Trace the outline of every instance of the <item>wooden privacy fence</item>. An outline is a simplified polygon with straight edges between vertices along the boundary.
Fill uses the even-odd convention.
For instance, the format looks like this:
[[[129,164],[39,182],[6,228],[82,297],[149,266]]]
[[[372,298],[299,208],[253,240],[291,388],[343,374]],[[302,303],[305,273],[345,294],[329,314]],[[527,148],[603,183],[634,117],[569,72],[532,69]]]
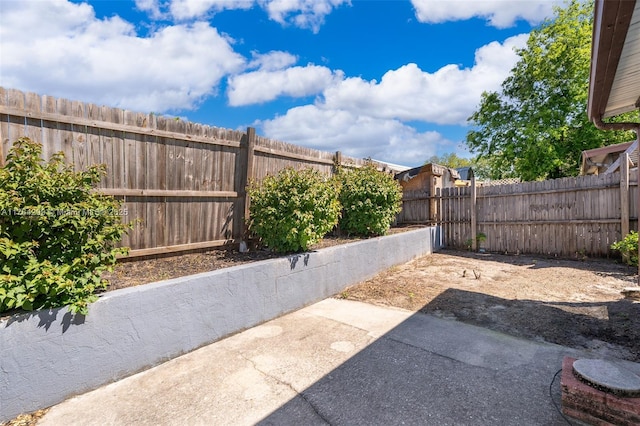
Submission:
[[[494,186],[476,186],[474,181],[470,187],[436,189],[436,195],[412,192],[403,194],[403,210],[399,221],[403,223],[436,223],[442,226],[443,238],[446,246],[460,248],[471,248],[479,234],[487,236],[484,242],[478,241],[479,246],[491,252],[540,254],[566,257],[583,256],[607,257],[610,253],[610,245],[624,237],[631,229],[637,229],[637,190],[638,186],[637,169],[629,171],[627,166],[620,172],[605,175],[589,176]]]
[[[43,144],[43,158],[48,159],[54,153],[62,151],[68,162],[81,170],[92,164],[105,164],[107,171],[99,186],[100,191],[124,200],[125,221],[141,219],[122,241],[122,245],[131,248],[130,256],[142,256],[213,247],[236,243],[245,236],[248,213],[248,199],[245,188],[250,179],[259,180],[286,167],[301,168],[310,167],[331,175],[336,165],[361,166],[366,160],[344,157],[339,153],[323,152],[257,136],[251,127],[244,132],[212,127],[171,118],[23,92],[0,87],[0,165],[2,165],[11,146],[20,137],[25,136]]]

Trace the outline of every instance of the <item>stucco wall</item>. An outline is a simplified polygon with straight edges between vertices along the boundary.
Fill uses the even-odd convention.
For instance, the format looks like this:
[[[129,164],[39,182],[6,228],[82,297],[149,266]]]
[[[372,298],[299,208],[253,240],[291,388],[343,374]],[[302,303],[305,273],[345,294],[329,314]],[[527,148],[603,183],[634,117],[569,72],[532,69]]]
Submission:
[[[16,316],[0,321],[0,421],[8,420],[23,412],[29,412],[55,404],[65,399],[127,376],[239,331],[336,294],[346,287],[370,277],[382,270],[432,252],[441,246],[439,228],[432,227],[348,244],[284,258],[269,260],[106,293],[90,307],[88,316],[73,318],[65,308]]]

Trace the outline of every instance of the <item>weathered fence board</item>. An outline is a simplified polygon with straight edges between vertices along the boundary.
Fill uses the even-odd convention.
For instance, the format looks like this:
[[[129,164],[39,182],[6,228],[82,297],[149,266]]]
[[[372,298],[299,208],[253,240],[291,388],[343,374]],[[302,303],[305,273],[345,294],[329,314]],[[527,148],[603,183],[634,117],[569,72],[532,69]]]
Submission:
[[[623,229],[637,229],[638,210],[637,206],[638,188],[637,169],[626,171],[628,176],[617,173],[595,176],[584,176],[544,181],[492,186],[477,186],[474,204],[471,187],[441,189],[435,195],[440,215],[435,222],[442,226],[445,244],[450,247],[472,248],[474,239],[481,233],[487,237],[481,245],[485,250],[508,253],[526,253],[564,256],[609,256],[610,245],[624,236]],[[399,216],[401,223],[428,223],[430,217],[428,209],[431,196],[414,191],[403,194],[403,211]]]
[[[245,132],[207,126],[166,117],[127,111],[117,108],[61,99],[0,87],[0,167],[14,142],[23,135],[43,144],[43,157],[48,160],[55,152],[63,152],[67,162],[81,170],[93,164],[105,164],[106,172],[99,185],[100,190],[124,201],[124,221],[137,220],[135,227],[121,242],[131,248],[131,257],[213,247],[236,243],[246,236],[245,221],[249,211],[245,188],[249,181],[261,179],[286,167],[300,168],[311,167],[331,175],[337,162],[357,167],[366,161],[342,156],[337,153],[323,152],[257,136],[252,128]],[[251,144],[247,141],[247,134],[253,134]]]

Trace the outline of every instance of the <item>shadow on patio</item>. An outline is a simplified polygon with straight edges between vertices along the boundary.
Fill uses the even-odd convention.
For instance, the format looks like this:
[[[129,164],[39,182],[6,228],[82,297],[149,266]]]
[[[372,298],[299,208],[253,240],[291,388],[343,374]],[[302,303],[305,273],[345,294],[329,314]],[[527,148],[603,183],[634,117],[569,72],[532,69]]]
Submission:
[[[415,313],[322,377],[262,420],[261,425],[291,424],[372,425],[421,424],[435,425],[462,424],[496,424],[544,425],[567,424],[553,404],[559,405],[559,382],[552,383],[565,355],[582,357],[595,355],[541,342],[514,337],[484,328],[419,313]],[[487,323],[477,322],[480,327],[491,323],[491,315],[507,315],[516,310],[523,311],[514,327],[524,338],[540,334],[545,340],[553,341],[554,335],[544,328],[576,329],[575,337],[592,329],[605,330],[610,328],[609,323],[619,321],[615,313],[626,301],[607,304],[550,304],[528,301],[511,301],[483,295],[486,299]],[[448,290],[421,310],[428,313],[436,310],[439,300],[449,298],[469,298],[471,310],[478,296],[459,290]],[[528,315],[534,315],[541,310],[552,310],[562,324],[540,324],[537,329],[525,320]],[[327,310],[319,314],[330,316],[332,320],[358,327],[356,313],[331,313]],[[602,319],[572,311],[576,309],[605,309],[613,319]],[[330,300],[330,305],[351,304],[356,311],[364,303]],[[385,307],[362,308],[372,315]],[[607,341],[624,342],[624,336],[611,336]]]

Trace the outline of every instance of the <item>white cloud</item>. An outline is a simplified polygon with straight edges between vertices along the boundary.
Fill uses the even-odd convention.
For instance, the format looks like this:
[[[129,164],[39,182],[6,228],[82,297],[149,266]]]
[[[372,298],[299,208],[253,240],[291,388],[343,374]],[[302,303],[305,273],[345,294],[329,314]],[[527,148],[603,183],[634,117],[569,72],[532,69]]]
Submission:
[[[302,145],[325,151],[340,151],[345,155],[357,158],[369,157],[393,163],[407,165],[418,165],[434,154],[441,148],[450,151],[455,149],[454,143],[445,139],[438,132],[427,132],[421,133],[397,120],[378,119],[348,111],[341,110],[323,109],[312,104],[291,109],[283,116],[257,123],[263,130],[264,134],[268,137]]]
[[[344,4],[350,5],[350,0],[171,0],[169,8],[171,15],[178,20],[184,20],[201,18],[209,14],[232,9],[248,9],[257,4],[266,11],[270,19],[284,25],[293,25],[300,28],[310,29],[316,34],[324,22],[325,17],[338,7]],[[156,10],[145,5],[149,4],[156,4],[157,0],[135,0],[149,11]]]
[[[193,108],[206,96],[216,92],[220,80],[228,74],[238,72],[245,64],[244,58],[233,51],[229,41],[206,23],[198,23],[165,27],[145,37],[138,37],[133,26],[117,17],[103,20],[96,19],[93,9],[85,4],[75,4],[60,0],[3,3],[3,12],[0,16],[2,48],[0,52],[0,85],[23,90],[137,110],[159,112]]]
[[[279,51],[272,51],[265,54],[254,52],[252,53],[253,58],[248,65],[248,68],[258,68],[267,71],[279,70],[295,64],[299,58],[287,52]]]
[[[169,7],[172,16],[178,20],[185,20],[202,17],[210,13],[215,13],[223,10],[244,9],[249,9],[255,4],[255,0],[171,0]],[[150,0],[142,0],[146,1]]]
[[[320,27],[324,22],[324,17],[331,13],[333,9],[345,4],[350,6],[350,0],[258,0],[258,2],[267,12],[270,18],[275,21],[282,24],[290,24],[302,28],[311,29],[314,33],[318,32]]]
[[[486,19],[490,25],[500,28],[512,27],[516,21],[522,19],[532,24],[536,24],[553,15],[553,7],[564,4],[564,0],[411,0],[416,12],[416,16],[420,22],[429,23],[440,23],[450,21],[466,20],[477,17]]]
[[[89,22],[95,19],[93,8],[86,3],[75,4],[62,0],[36,1],[3,0],[2,5],[2,12],[0,16],[0,34],[3,45],[6,39],[25,37],[33,38],[47,36],[51,34],[57,34],[83,27]],[[128,31],[132,31],[133,27],[129,26]],[[112,23],[118,20],[117,18],[111,21]]]
[[[385,119],[416,120],[441,124],[464,124],[479,102],[483,91],[499,90],[501,84],[515,64],[518,58],[513,49],[525,45],[528,35],[520,35],[508,39],[502,44],[494,42],[479,48],[475,55],[475,65],[471,68],[462,69],[455,65],[448,65],[432,73],[425,72],[415,64],[407,64],[395,70],[388,71],[382,78],[380,82],[368,81],[355,77],[345,79],[325,90],[322,107],[328,109],[342,109]]]
[[[135,0],[136,7],[140,10],[148,13],[151,18],[156,19],[162,19],[165,15],[162,10],[162,7],[158,0]]]
[[[314,105],[308,105],[291,109],[284,115],[257,123],[267,137],[328,151],[340,150],[347,155],[360,158],[369,156],[391,162],[408,165],[418,165],[437,152],[459,152],[459,147],[436,132],[419,132],[404,121],[418,121],[448,125],[466,125],[466,120],[477,106],[483,91],[498,90],[518,59],[513,48],[525,46],[528,35],[519,35],[508,39],[503,43],[493,42],[476,50],[474,67],[463,69],[456,65],[448,65],[432,73],[425,72],[413,64],[408,64],[385,74],[380,81],[367,81],[360,78],[343,78],[338,74]]]
[[[298,66],[276,71],[260,70],[231,77],[228,81],[228,97],[230,106],[237,106],[267,102],[275,99],[280,96],[302,97],[317,94],[331,84],[335,77],[331,70],[325,67],[313,65],[302,67]]]

